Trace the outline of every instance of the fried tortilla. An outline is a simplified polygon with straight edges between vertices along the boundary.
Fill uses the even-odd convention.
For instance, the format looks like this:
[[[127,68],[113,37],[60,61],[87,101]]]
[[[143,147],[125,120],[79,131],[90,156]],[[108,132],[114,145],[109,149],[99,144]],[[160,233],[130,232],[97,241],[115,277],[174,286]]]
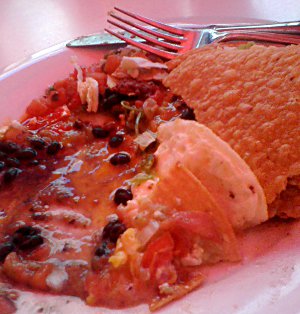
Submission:
[[[157,172],[163,176],[170,171],[170,167],[177,162],[181,162],[208,190],[216,202],[225,212],[235,230],[242,229],[259,224],[268,219],[267,206],[265,196],[262,188],[253,172],[246,163],[227,143],[217,136],[207,127],[194,121],[188,121],[180,119],[159,126],[158,138],[160,144],[155,154],[157,158]],[[178,174],[174,173],[173,181]]]
[[[257,177],[265,192],[271,215],[281,212],[282,216],[288,216],[291,211],[290,203],[294,203],[291,216],[300,218],[299,195],[299,185],[291,184],[292,180],[300,175],[300,151],[298,145],[300,138],[300,46],[270,47],[255,45],[247,49],[222,45],[214,45],[201,49],[195,50],[170,62],[169,66],[172,70],[163,83],[175,94],[181,96],[188,106],[194,109],[197,120],[207,126],[228,143],[245,160]],[[288,193],[295,202],[289,201],[285,211],[285,202],[281,202],[279,207],[278,200],[286,198],[286,188],[293,189],[293,193]]]

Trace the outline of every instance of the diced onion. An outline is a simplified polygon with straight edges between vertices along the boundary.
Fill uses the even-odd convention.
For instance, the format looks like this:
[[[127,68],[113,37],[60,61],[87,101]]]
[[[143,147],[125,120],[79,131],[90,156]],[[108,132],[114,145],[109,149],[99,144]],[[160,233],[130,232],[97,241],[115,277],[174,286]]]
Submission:
[[[53,289],[55,291],[61,291],[66,280],[67,282],[68,278],[68,275],[66,271],[62,268],[55,268],[46,279],[46,284],[47,284],[49,288]]]
[[[85,82],[79,81],[77,83],[77,88],[82,104],[88,103],[87,104],[87,111],[90,112],[97,112],[99,104],[99,97],[98,82],[94,79],[90,77],[87,77]]]
[[[146,149],[150,144],[156,141],[156,134],[149,131],[146,131],[136,137],[134,141],[135,143],[139,145],[139,147],[142,151]]]
[[[107,84],[108,88],[112,89],[113,88],[117,85],[117,84],[116,80],[112,77],[113,76],[107,75]]]
[[[81,68],[78,63],[78,60],[76,56],[72,56],[71,58],[71,62],[76,70],[77,70],[77,80],[80,82],[84,81],[83,80],[83,73]]]
[[[160,226],[158,222],[156,221],[151,221],[138,233],[138,237],[142,247],[143,246],[152,238],[152,237],[158,230]]]
[[[167,69],[169,68],[165,65],[167,64],[156,62],[152,62],[145,58],[137,57],[130,57],[124,56],[122,59],[120,66],[125,70],[137,68],[152,69],[150,68]]]
[[[87,111],[90,112],[97,112],[99,104],[99,95],[98,82],[94,79],[90,77],[87,77],[85,81],[83,81],[83,74],[82,70],[77,61],[77,59],[75,56],[71,57],[71,61],[77,71],[77,90],[81,100],[82,105],[87,103]]]

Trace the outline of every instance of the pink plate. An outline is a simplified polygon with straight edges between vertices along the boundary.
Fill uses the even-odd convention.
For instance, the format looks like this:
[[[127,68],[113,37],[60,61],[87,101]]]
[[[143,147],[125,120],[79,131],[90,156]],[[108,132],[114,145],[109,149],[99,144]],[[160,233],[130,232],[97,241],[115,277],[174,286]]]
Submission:
[[[178,301],[174,302],[157,312],[166,314],[181,313],[191,314],[206,313],[214,314],[227,313],[245,314],[256,313],[266,314],[281,313],[299,313],[300,303],[300,222],[291,222],[287,223],[270,223],[268,227],[264,226],[257,227],[255,231],[241,237],[244,259],[241,264],[229,265],[219,265],[204,270],[208,278],[202,287]],[[98,61],[103,54],[104,50],[90,49],[67,49],[61,44],[36,54],[26,61],[16,65],[11,69],[0,75],[0,94],[2,95],[1,120],[14,119],[20,117],[30,100],[41,95],[46,88],[57,80],[64,77],[74,69],[69,58],[76,55],[80,64],[90,64]],[[149,313],[148,306],[142,305],[134,308],[119,310],[87,307],[84,302],[74,297],[64,297],[28,292],[21,292],[17,302],[19,314],[50,313],[62,314],[67,313],[106,314],[113,313],[132,314]],[[39,312],[42,307],[44,312]]]

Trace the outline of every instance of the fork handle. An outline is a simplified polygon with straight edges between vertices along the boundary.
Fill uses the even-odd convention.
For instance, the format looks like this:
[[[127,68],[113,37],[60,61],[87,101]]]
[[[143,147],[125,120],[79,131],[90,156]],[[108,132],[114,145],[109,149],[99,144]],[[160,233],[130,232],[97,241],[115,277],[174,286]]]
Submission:
[[[287,21],[289,22],[269,23],[264,24],[240,25],[210,25],[210,27],[218,31],[227,31],[225,32],[234,31],[258,31],[269,32],[282,33],[300,35],[300,21]]]
[[[277,33],[261,32],[244,32],[240,31],[242,32],[224,32],[222,36],[219,37],[216,41],[220,42],[229,41],[239,40],[246,41],[250,40],[255,41],[260,41],[272,43],[287,44],[300,44],[300,36],[296,35],[290,35]]]

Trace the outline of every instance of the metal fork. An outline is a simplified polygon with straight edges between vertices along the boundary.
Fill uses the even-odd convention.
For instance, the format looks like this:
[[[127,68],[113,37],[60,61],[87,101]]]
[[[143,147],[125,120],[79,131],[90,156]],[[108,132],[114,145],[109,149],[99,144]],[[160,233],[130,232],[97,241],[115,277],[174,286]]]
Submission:
[[[300,44],[300,36],[293,34],[287,34],[266,32],[242,31],[221,32],[213,29],[191,30],[183,29],[168,25],[128,11],[115,7],[114,9],[136,20],[138,20],[153,28],[147,27],[119,16],[112,11],[108,14],[116,20],[107,19],[109,23],[124,30],[133,35],[133,38],[126,37],[116,31],[106,28],[107,32],[132,45],[166,59],[172,59],[192,49],[197,48],[214,42],[243,40],[244,41],[259,41],[282,44]],[[146,43],[134,41],[134,37],[146,40]],[[117,20],[124,24],[115,21]],[[140,31],[131,28],[133,27]]]

